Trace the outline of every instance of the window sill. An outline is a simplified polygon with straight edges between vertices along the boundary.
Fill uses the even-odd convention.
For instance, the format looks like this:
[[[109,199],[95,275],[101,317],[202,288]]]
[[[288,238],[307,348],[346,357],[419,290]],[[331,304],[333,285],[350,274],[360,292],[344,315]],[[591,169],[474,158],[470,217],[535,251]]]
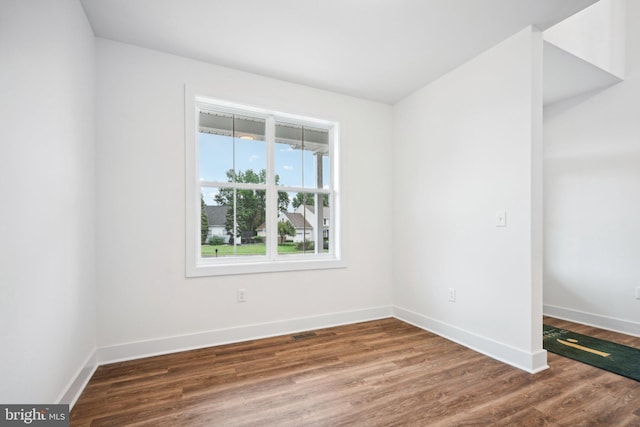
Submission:
[[[346,264],[344,260],[340,260],[333,258],[328,258],[324,259],[301,259],[267,260],[263,261],[245,260],[235,262],[205,263],[187,266],[186,277],[200,277],[251,274],[296,271],[314,270],[346,268]]]

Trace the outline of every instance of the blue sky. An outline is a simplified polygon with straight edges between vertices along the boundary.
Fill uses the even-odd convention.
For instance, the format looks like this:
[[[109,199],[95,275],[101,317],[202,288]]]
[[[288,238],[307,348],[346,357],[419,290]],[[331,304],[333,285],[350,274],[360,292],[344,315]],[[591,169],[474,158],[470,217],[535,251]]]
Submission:
[[[266,145],[265,141],[239,139],[226,136],[203,133],[199,133],[199,151],[200,155],[199,170],[201,180],[227,182],[226,171],[233,168],[235,147],[235,171],[244,171],[251,168],[256,172],[266,168]],[[276,173],[280,178],[280,185],[294,187],[315,188],[315,160],[312,152],[293,149],[289,144],[275,144],[275,153]],[[213,198],[212,189],[202,188],[206,204],[211,205],[215,204]],[[329,161],[327,156],[324,157],[323,179],[325,183],[329,183]]]

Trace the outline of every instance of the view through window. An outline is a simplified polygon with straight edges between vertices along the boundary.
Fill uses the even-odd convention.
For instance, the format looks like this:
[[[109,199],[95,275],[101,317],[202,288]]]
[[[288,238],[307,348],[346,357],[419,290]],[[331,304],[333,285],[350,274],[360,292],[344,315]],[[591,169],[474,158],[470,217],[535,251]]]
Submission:
[[[336,259],[336,239],[339,235],[332,217],[336,215],[335,203],[337,198],[334,163],[336,123],[226,106],[201,101],[196,103],[196,119],[195,145],[197,176],[195,188],[199,194],[199,212],[197,265],[212,266],[220,264],[320,259]]]

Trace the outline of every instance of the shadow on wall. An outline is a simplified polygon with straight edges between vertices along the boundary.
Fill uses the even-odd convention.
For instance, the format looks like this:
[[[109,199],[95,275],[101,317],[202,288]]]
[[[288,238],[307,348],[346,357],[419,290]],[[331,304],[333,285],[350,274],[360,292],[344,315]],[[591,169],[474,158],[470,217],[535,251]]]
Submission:
[[[590,153],[575,153],[580,149],[575,145],[561,153],[545,159],[544,276],[544,304],[614,317],[624,312],[633,313],[635,301],[633,295],[638,282],[633,279],[640,276],[640,266],[637,258],[640,253],[640,194],[638,190],[640,183],[640,149],[615,147],[607,148],[606,144],[598,143],[597,148],[589,147]]]
[[[544,108],[544,120],[552,119],[554,116],[559,115],[576,107],[588,101],[599,94],[620,83],[621,82],[615,82],[610,85],[599,88],[561,101],[545,105]]]
[[[585,278],[563,277],[559,274],[545,273],[544,278],[544,287],[543,291],[545,296],[544,304],[561,308],[566,309],[574,310],[587,313],[603,315],[600,305],[596,299],[587,297],[584,295],[593,295],[594,291],[603,290],[607,290],[607,285],[606,281],[598,280],[590,280]],[[547,301],[546,295],[550,295],[550,301]]]

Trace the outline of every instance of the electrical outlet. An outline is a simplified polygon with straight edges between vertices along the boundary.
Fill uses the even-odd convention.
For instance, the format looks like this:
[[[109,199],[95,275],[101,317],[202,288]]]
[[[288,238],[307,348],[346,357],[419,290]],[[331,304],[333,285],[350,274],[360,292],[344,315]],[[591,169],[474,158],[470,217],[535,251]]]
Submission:
[[[448,291],[448,301],[453,302],[457,301],[456,300],[456,290],[453,288],[449,288]]]
[[[497,211],[496,214],[496,227],[506,227],[506,220],[507,222],[506,215],[506,211]]]
[[[237,302],[246,302],[246,289],[238,289],[237,292]]]

